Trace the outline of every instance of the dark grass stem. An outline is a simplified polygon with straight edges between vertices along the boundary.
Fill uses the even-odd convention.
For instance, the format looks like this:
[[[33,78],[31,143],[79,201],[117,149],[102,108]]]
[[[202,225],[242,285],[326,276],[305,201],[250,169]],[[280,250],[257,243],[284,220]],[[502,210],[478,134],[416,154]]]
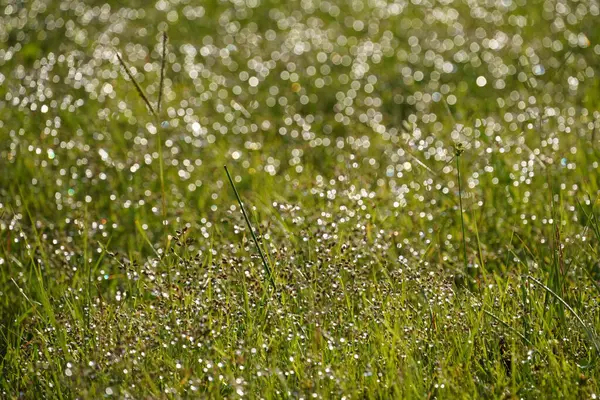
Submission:
[[[163,94],[164,84],[164,75],[166,64],[166,53],[168,37],[166,32],[163,32],[162,39],[162,51],[161,64],[160,75],[159,88],[157,104],[157,113],[160,114]]]
[[[132,81],[136,90],[138,94],[143,100],[151,113],[157,118],[157,113],[147,97],[145,93],[135,78],[127,65],[118,52],[115,52],[119,62],[125,71],[130,80]]]
[[[257,238],[252,227],[238,192],[231,176],[228,170],[227,166],[224,166],[225,171],[232,187],[246,223],[250,232],[258,252],[261,258],[264,267],[268,274],[270,282],[274,290],[277,290],[276,285],[272,273],[271,269],[262,250],[260,246]]]

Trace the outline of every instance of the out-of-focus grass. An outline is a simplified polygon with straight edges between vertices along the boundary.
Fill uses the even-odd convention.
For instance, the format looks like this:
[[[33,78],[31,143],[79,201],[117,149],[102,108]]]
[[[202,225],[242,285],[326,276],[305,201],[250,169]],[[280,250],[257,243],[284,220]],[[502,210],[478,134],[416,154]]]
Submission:
[[[542,3],[326,1],[193,2],[68,2],[0,3],[0,281],[0,398],[202,398],[206,397],[295,398],[594,398],[598,390],[599,269],[598,162],[600,31],[593,28],[599,12],[598,2],[546,2]],[[119,52],[152,105],[158,99],[163,31],[169,34],[161,114],[151,115],[115,56]],[[221,166],[227,163],[249,216],[247,224]],[[266,262],[262,263],[247,226],[253,225]],[[263,266],[272,267],[275,291]],[[464,148],[457,161],[454,148]]]

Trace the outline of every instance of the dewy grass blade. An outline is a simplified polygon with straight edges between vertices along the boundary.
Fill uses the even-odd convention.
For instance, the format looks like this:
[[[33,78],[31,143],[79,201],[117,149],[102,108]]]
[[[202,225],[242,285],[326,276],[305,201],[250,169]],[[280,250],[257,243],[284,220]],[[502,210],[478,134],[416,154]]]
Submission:
[[[229,180],[241,209],[244,218],[260,256],[264,267],[268,274],[270,282],[274,290],[277,290],[276,286],[271,269],[262,251],[257,238],[252,227],[238,192],[236,188],[232,178],[226,166],[224,166],[225,171]]]
[[[468,276],[468,263],[466,247],[466,239],[464,219],[463,212],[463,207],[462,198],[463,196],[461,180],[460,161],[460,157],[464,151],[462,144],[458,144],[455,148],[455,155],[457,167],[457,175],[459,194],[460,219],[461,223],[462,235],[462,248],[463,252],[464,272]]]

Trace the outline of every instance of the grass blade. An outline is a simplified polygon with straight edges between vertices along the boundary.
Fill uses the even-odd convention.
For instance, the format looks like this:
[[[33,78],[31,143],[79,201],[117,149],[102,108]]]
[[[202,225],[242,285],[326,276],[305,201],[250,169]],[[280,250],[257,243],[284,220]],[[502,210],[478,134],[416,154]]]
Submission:
[[[466,248],[466,240],[464,220],[463,212],[463,208],[462,197],[463,195],[461,183],[460,162],[460,157],[464,150],[462,144],[457,144],[455,148],[455,155],[457,167],[457,171],[458,175],[457,178],[458,182],[459,198],[460,216],[461,220],[462,238],[463,261],[464,263],[464,273],[468,275],[468,264]]]
[[[516,335],[526,343],[531,346],[535,349],[535,347],[532,342],[514,328],[498,317],[492,313],[484,309],[483,308],[483,312],[487,315],[501,324],[506,328]],[[537,349],[535,350],[539,353]]]
[[[542,288],[548,293],[557,299],[577,320],[584,329],[588,337],[594,346],[596,351],[599,356],[600,354],[600,347],[596,339],[596,336],[592,330],[588,327],[582,319],[568,303],[552,290],[541,282],[533,277],[528,275],[527,278],[531,280],[536,284]]]
[[[257,239],[239,195],[232,178],[226,166],[224,166],[225,171],[229,180],[241,209],[244,218],[252,237],[258,252],[259,252],[263,265],[268,274],[270,282],[274,290],[276,290],[276,285],[272,273],[271,269],[268,264]]]

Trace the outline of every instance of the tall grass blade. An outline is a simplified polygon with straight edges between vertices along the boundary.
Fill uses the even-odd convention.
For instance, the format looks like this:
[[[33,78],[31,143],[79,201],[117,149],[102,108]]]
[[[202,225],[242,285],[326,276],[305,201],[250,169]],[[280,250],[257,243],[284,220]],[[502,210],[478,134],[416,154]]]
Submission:
[[[460,157],[464,149],[462,146],[457,145],[455,149],[455,153],[457,166],[457,171],[458,175],[457,177],[458,181],[459,197],[459,202],[461,222],[462,236],[463,259],[464,265],[464,271],[466,275],[468,272],[468,265],[466,249],[466,240],[464,220],[462,198],[463,195],[462,190],[461,177],[460,168]]]
[[[276,285],[272,273],[271,269],[269,265],[266,260],[255,234],[240,197],[232,178],[228,170],[227,166],[224,166],[225,171],[232,187],[246,223],[250,232],[258,252],[261,258],[264,267],[268,274],[270,282],[274,290],[277,290]]]

